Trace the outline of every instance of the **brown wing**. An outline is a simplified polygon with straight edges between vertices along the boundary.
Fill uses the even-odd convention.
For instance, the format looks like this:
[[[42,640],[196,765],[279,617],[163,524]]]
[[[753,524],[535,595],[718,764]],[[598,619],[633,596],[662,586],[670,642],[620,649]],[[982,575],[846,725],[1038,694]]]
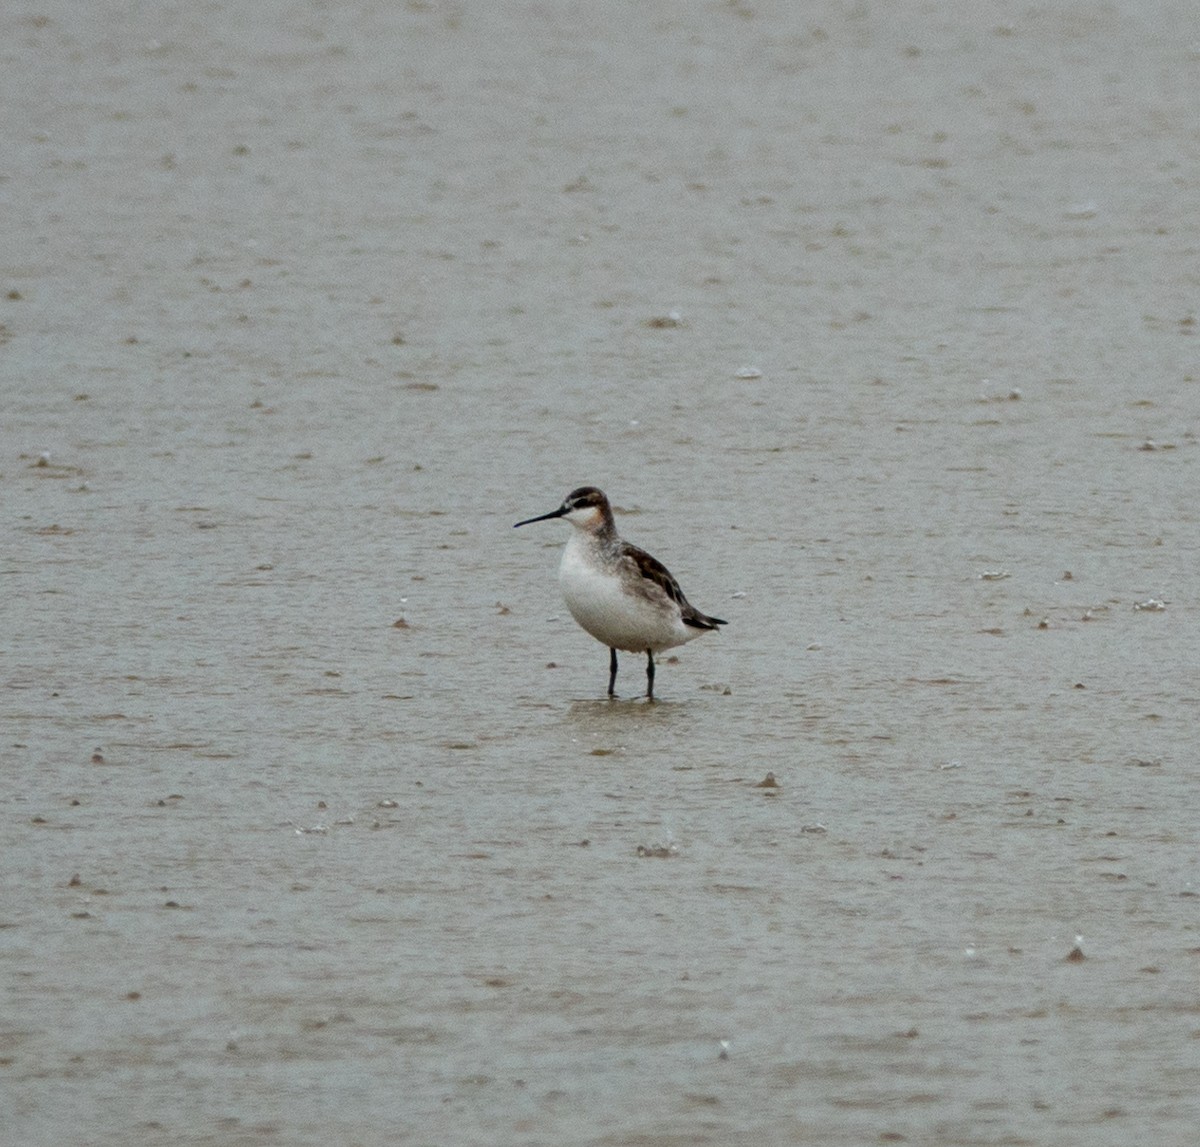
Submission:
[[[679,606],[683,622],[696,628],[711,629],[727,623],[720,619],[709,617],[694,608],[687,600],[674,577],[662,563],[643,550],[628,543],[622,542],[622,557],[634,564],[642,580],[638,583],[643,594],[653,600],[662,594]]]

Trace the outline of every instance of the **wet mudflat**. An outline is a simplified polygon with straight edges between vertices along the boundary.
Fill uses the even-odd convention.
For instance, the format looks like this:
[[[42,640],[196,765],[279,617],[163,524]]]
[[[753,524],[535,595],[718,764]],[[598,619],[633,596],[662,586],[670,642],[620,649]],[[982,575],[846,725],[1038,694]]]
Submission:
[[[0,487],[8,545],[0,563],[0,851],[0,1086],[14,1143],[476,1143],[1187,1144],[1200,1117],[1200,874],[1197,867],[1197,370],[1195,296],[1197,61],[1182,7],[1166,4],[939,12],[926,5],[790,5],[388,6],[364,11],[283,2],[145,11],[51,3],[3,16],[1,85],[12,123],[0,289]],[[617,702],[606,701],[607,653],[570,621],[553,577],[565,525],[510,529],[585,482],[609,492],[623,534],[667,562],[694,603],[730,624],[660,661],[653,706],[637,658],[623,657]]]

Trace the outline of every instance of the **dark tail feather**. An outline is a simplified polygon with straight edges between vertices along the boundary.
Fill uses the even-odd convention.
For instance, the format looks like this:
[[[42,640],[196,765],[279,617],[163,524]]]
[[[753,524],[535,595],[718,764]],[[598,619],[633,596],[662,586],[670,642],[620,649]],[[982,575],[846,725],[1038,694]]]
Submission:
[[[714,630],[718,627],[728,624],[725,620],[709,616],[693,609],[682,617],[684,624],[703,630]]]

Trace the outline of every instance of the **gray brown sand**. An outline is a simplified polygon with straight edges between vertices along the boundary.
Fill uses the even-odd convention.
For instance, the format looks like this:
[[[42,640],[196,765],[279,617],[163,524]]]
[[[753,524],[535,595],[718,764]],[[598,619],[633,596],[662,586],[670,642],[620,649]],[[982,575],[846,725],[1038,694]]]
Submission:
[[[10,1144],[576,1144],[1193,1144],[1200,1119],[1200,784],[1197,761],[1200,42],[1188,4],[680,3],[43,3],[0,13],[4,244],[0,260],[0,488],[6,544],[1,560],[0,1096]],[[638,702],[639,660],[624,658],[618,703],[604,701],[608,654],[571,624],[553,581],[561,524],[511,531],[585,481],[610,492],[624,533],[668,563],[695,604],[731,623],[660,664],[657,705]]]

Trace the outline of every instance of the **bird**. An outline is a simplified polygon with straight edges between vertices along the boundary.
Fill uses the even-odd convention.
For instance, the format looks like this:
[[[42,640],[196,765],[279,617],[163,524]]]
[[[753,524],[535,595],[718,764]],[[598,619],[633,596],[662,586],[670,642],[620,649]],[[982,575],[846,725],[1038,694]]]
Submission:
[[[618,669],[618,650],[647,654],[647,700],[654,701],[655,653],[683,644],[727,624],[725,620],[702,613],[690,604],[672,574],[658,559],[619,537],[610,503],[603,491],[593,486],[582,486],[569,493],[557,510],[515,523],[514,529],[541,521],[564,518],[573,528],[562,554],[559,570],[560,587],[573,618],[588,633],[610,649],[609,698],[616,698],[615,685]]]

